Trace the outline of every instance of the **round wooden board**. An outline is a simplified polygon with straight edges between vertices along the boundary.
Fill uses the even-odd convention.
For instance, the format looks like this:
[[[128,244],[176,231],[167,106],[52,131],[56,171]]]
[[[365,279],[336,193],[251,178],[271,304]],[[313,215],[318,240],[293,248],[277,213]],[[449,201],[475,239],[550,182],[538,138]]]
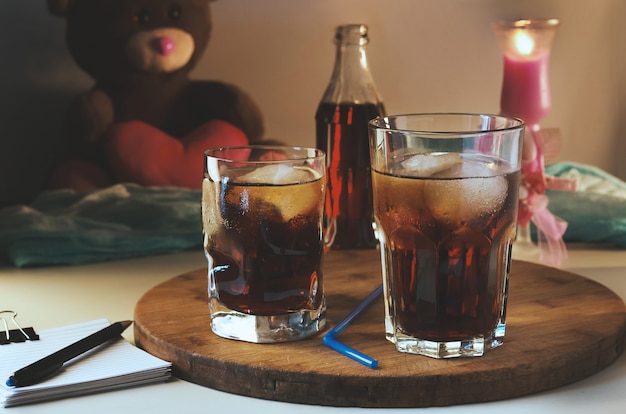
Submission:
[[[379,360],[379,368],[374,370],[361,365],[323,345],[321,334],[307,340],[276,344],[253,344],[219,338],[211,332],[207,300],[207,271],[203,269],[180,275],[151,289],[137,303],[135,311],[135,340],[144,350],[173,363],[174,376],[205,386],[241,395],[288,402],[336,406],[387,407],[416,407],[439,406],[499,400],[538,392],[571,383],[591,375],[612,363],[624,349],[626,333],[626,307],[622,299],[605,287],[581,276],[528,262],[513,261],[512,268],[505,344],[480,357],[440,360],[397,352],[394,345],[384,339],[382,298],[378,300],[358,319],[338,336],[339,340]],[[327,326],[332,327],[341,320],[380,283],[380,261],[377,251],[332,251],[325,258],[325,288],[327,296]]]

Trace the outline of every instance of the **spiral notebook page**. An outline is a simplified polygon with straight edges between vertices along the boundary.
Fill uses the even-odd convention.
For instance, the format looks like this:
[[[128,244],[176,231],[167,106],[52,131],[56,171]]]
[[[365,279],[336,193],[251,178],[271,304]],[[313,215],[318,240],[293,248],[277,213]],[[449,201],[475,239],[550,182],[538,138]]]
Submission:
[[[83,394],[95,391],[102,391],[155,382],[164,381],[171,376],[171,363],[159,359],[127,342],[122,338],[104,344],[67,362],[59,372],[43,382],[30,386],[16,388],[7,386],[5,382],[13,372],[93,333],[109,325],[105,318],[93,321],[40,331],[40,341],[30,341],[0,346],[0,405],[5,407]]]

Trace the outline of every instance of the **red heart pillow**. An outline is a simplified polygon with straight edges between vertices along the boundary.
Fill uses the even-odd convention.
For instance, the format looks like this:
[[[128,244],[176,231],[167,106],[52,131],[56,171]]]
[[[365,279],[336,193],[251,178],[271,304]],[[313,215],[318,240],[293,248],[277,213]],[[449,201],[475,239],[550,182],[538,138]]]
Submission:
[[[146,186],[171,186],[201,189],[204,165],[203,152],[209,148],[227,146],[248,145],[248,140],[241,130],[229,123],[221,120],[210,120],[179,140],[150,125],[140,121],[130,121],[111,125],[106,140],[106,153],[109,165],[117,180],[121,182],[132,182]]]

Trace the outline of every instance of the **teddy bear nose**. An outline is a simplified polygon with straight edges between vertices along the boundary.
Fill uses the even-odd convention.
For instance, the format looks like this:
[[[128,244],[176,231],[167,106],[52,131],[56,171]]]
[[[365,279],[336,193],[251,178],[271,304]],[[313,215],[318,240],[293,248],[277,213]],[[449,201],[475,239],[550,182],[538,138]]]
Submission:
[[[164,36],[153,39],[152,43],[157,52],[165,56],[170,55],[174,50],[176,45],[173,39],[167,36]]]

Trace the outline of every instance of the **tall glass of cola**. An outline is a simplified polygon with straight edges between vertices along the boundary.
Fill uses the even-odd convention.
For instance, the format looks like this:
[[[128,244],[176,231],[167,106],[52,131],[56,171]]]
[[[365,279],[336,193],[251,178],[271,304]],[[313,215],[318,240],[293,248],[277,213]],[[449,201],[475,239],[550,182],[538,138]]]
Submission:
[[[503,344],[512,245],[515,238],[524,122],[518,119],[495,115],[441,113],[404,115],[375,118],[369,124],[376,232],[381,251],[385,306],[385,326],[387,339],[394,343],[399,351],[439,358],[482,355],[485,351]]]

